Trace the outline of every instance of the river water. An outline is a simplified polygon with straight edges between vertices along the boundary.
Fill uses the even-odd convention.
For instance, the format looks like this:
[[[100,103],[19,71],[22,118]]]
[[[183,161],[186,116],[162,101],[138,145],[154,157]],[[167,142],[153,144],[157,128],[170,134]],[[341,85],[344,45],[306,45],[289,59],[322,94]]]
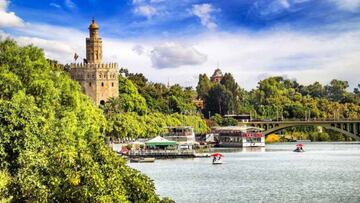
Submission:
[[[215,149],[215,151],[224,153],[224,163],[220,165],[211,165],[212,158],[179,159],[167,160],[158,160],[154,163],[128,163],[132,167],[139,170],[153,179],[158,193],[163,197],[169,197],[177,202],[191,203],[196,202],[311,202],[360,202],[360,143],[305,143],[305,153],[296,153],[291,151],[296,147],[293,143],[267,145],[264,151],[245,152],[240,150],[224,149]]]

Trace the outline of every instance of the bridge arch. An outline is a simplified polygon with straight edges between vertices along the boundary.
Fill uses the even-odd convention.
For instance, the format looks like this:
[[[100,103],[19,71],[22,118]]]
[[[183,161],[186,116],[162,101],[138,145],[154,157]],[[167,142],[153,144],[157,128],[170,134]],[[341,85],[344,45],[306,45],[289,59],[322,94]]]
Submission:
[[[263,135],[264,133],[265,136],[278,131],[281,130],[292,127],[307,126],[320,126],[325,128],[326,129],[335,130],[333,131],[339,132],[346,136],[348,136],[356,140],[356,141],[360,141],[360,136],[358,136],[352,133],[347,131],[348,130],[347,127],[344,127],[342,126],[339,128],[336,127],[331,125],[317,124],[318,125],[310,124],[297,124],[293,123],[295,124],[288,124],[278,125],[274,125],[277,127],[269,128],[269,125],[263,124],[266,125],[266,128],[262,128],[264,129]]]

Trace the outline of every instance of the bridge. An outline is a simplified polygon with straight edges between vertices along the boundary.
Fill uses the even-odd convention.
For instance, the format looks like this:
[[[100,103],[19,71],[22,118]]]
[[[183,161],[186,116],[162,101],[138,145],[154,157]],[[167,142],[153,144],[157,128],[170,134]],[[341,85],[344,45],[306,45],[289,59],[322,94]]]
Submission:
[[[264,129],[264,134],[267,135],[289,127],[306,126],[320,126],[326,129],[330,129],[341,133],[345,135],[353,138],[358,141],[360,141],[360,120],[342,120],[324,121],[308,120],[302,121],[298,120],[290,121],[292,120],[286,121],[287,120],[283,121],[255,121],[243,122],[240,124],[245,124],[249,126],[259,127]]]

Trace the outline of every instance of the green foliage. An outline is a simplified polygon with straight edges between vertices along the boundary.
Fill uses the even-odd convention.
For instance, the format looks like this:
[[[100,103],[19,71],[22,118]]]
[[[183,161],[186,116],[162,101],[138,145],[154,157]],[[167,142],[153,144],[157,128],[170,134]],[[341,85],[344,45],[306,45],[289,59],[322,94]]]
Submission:
[[[184,88],[177,84],[170,86],[166,86],[160,83],[154,83],[148,82],[148,80],[143,74],[139,73],[129,73],[127,69],[121,69],[120,71],[126,78],[128,80],[135,84],[137,89],[139,93],[146,101],[147,107],[150,112],[158,112],[167,114],[176,113],[191,113],[197,111],[193,101],[196,97],[196,93],[189,87]],[[121,86],[119,83],[119,87]]]
[[[100,110],[94,106],[88,97],[81,93],[80,86],[69,78],[67,74],[55,66],[50,66],[41,50],[32,46],[20,47],[10,40],[0,41],[0,182],[0,201],[29,202],[156,202],[161,201],[155,193],[154,185],[150,179],[135,170],[128,167],[123,159],[117,157],[115,153],[104,144],[104,131],[107,127],[105,118]],[[130,87],[129,92],[133,93]]]
[[[113,137],[120,138],[147,138],[154,137],[161,134],[165,132],[167,126],[192,126],[196,134],[203,134],[207,132],[208,128],[204,120],[198,115],[182,115],[177,113],[168,115],[163,114],[159,113],[150,113],[142,116],[137,114],[133,112],[127,112],[129,113],[113,114],[108,117],[109,122],[107,132],[108,135]]]
[[[12,197],[10,196],[9,195],[9,188],[8,190],[10,183],[10,177],[8,173],[4,171],[0,171],[0,202],[7,203],[7,202],[11,202]]]
[[[222,123],[223,126],[234,126],[238,125],[238,121],[236,119],[229,117],[231,118],[225,118]]]
[[[207,97],[209,91],[212,85],[212,84],[209,79],[207,75],[205,74],[200,74],[199,76],[199,80],[196,89],[198,97],[199,98],[203,99]]]
[[[218,125],[221,126],[223,122],[223,117],[219,114],[215,114],[215,115],[210,117],[210,120],[214,122],[214,125]]]
[[[195,114],[195,107],[191,100],[196,97],[191,88],[183,88],[178,85],[174,85],[168,88],[160,84],[147,83],[147,79],[141,74],[131,74],[125,69],[120,70],[128,78],[120,77],[119,82],[119,97],[111,99],[104,105],[104,110],[108,123],[106,130],[108,136],[119,138],[147,138],[156,136],[161,134],[165,131],[167,126],[176,126],[185,125],[194,127],[195,133],[202,134],[206,133],[208,129],[205,122],[201,117],[201,115]]]
[[[252,104],[259,117],[276,119],[280,117],[295,119],[302,119],[306,118],[317,119],[338,119],[343,118],[354,119],[359,118],[360,112],[360,107],[355,95],[346,91],[347,83],[346,81],[333,80],[330,85],[323,87],[317,82],[308,86],[301,86],[294,81],[288,80],[281,77],[272,77],[259,82],[259,88],[249,92],[249,103]]]
[[[355,95],[360,96],[360,85],[359,83],[357,88],[354,88],[354,94],[357,94]]]
[[[229,117],[223,118],[220,114],[216,114],[209,119],[214,122],[215,125],[224,126],[234,126],[238,125],[238,121],[236,119]]]
[[[135,112],[141,115],[146,113],[148,110],[146,102],[146,100],[139,94],[137,89],[135,85],[129,80],[123,77],[119,77],[119,97],[115,98],[111,98],[105,105],[104,110],[106,114],[125,112]]]
[[[222,115],[228,114],[233,112],[234,110],[234,105],[233,94],[228,90],[227,90],[225,86],[220,84],[215,84],[209,91],[207,96],[205,99],[205,108],[203,111],[206,116],[207,111],[212,113],[210,114],[214,114],[216,113]]]

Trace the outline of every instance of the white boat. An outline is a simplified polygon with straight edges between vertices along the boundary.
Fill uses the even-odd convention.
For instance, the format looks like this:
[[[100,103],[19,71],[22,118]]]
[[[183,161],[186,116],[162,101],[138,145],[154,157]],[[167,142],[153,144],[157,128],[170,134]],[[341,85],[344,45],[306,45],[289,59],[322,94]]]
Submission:
[[[212,162],[212,164],[217,165],[218,164],[222,164],[223,163],[222,159],[220,160],[216,160]]]

